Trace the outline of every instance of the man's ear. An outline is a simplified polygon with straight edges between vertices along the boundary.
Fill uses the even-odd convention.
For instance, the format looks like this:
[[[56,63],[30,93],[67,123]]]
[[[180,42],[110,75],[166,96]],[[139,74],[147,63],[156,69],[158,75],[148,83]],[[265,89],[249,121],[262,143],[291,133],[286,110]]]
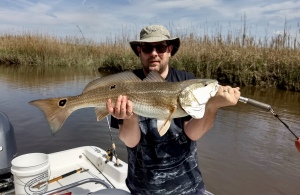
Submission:
[[[171,53],[173,49],[173,45],[169,45],[168,47],[169,53]]]
[[[173,49],[173,45],[169,45],[168,48],[170,56],[171,56],[171,53]]]
[[[141,53],[141,47],[139,46],[137,46],[137,50],[140,55]]]

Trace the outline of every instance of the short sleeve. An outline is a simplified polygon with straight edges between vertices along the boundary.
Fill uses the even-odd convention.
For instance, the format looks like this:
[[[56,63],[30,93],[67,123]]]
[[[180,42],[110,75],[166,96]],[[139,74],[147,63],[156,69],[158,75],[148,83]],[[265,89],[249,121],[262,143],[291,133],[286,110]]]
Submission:
[[[114,118],[116,117],[111,116],[111,127],[119,129],[117,128],[119,128],[119,124],[122,124],[123,122],[123,120],[119,119]]]

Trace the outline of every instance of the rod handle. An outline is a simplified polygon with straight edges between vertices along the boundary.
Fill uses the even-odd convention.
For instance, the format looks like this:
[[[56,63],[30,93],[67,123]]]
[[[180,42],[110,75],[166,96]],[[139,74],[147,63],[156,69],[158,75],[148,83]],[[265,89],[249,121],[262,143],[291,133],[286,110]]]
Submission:
[[[60,176],[55,178],[48,181],[48,183],[51,183],[59,180],[66,177],[81,171],[82,169],[83,168],[79,168],[79,169],[71,171]]]
[[[243,97],[241,96],[239,99],[239,101],[244,103],[247,104],[260,108],[266,111],[270,111],[272,109],[270,105],[268,104],[263,103],[249,98]]]

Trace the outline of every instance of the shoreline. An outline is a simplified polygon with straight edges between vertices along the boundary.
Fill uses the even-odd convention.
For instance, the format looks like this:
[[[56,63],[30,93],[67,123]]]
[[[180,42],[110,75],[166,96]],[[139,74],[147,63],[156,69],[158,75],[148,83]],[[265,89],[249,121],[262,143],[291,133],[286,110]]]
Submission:
[[[296,38],[279,36],[271,39],[272,41],[268,43],[258,40],[254,41],[253,37],[241,36],[226,38],[222,36],[218,37],[199,37],[192,34],[181,36],[181,41],[180,52],[171,58],[170,62],[170,66],[193,73],[199,78],[210,78],[217,79],[220,83],[236,86],[249,86],[272,87],[280,89],[300,92],[300,55],[299,42]],[[127,42],[118,42],[110,40],[105,43],[95,43],[90,40],[87,44],[83,44],[87,41],[76,37],[64,40],[49,36],[26,34],[22,35],[4,35],[0,36],[0,66],[11,67],[36,67],[41,69],[54,68],[92,68],[101,71],[108,70],[112,72],[118,72],[126,70],[131,70],[140,67],[139,60],[131,50]],[[290,43],[294,43],[292,47]]]

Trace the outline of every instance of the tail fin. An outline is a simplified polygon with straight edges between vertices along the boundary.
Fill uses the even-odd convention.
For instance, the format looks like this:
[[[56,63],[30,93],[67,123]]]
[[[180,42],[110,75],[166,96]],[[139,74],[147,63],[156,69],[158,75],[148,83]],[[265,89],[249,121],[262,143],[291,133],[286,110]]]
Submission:
[[[65,121],[70,115],[70,114],[74,111],[66,106],[68,102],[68,98],[47,98],[49,99],[45,99],[35,100],[28,103],[39,108],[44,114],[52,131],[52,134],[55,134],[62,126]]]

